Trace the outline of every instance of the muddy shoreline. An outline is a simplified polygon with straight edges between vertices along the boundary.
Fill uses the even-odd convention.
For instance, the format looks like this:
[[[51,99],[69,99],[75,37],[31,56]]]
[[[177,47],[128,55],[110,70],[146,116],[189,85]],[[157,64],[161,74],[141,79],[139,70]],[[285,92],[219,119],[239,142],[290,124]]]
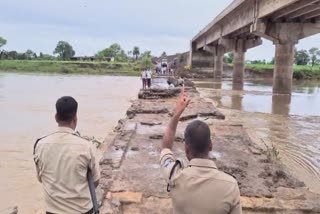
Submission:
[[[166,184],[160,173],[158,162],[161,141],[166,126],[170,119],[179,90],[168,91],[164,90],[160,94],[157,90],[157,99],[139,96],[146,99],[136,99],[128,110],[126,118],[120,120],[115,130],[115,138],[110,142],[106,142],[107,145],[100,163],[102,175],[101,183],[98,191],[101,205],[101,213],[172,213],[170,196],[166,191]],[[211,158],[215,161],[219,169],[235,176],[239,184],[241,194],[244,213],[320,213],[320,196],[308,191],[304,184],[288,174],[281,164],[277,159],[276,151],[271,148],[260,146],[251,140],[241,124],[234,124],[223,120],[225,116],[210,103],[203,99],[195,88],[188,87],[186,92],[192,99],[191,105],[182,116],[177,132],[174,153],[179,157],[185,157],[183,146],[183,132],[188,123],[194,119],[200,119],[206,122],[210,127],[214,144],[214,150],[211,154]],[[152,91],[142,91],[139,93],[150,95]]]

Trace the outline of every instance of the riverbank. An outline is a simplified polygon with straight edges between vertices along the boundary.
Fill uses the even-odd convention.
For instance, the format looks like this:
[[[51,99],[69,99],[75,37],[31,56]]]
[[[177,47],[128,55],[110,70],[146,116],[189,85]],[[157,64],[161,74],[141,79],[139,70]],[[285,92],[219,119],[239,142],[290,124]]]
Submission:
[[[256,79],[273,79],[274,65],[268,64],[246,64],[244,76],[245,79],[255,80]],[[310,66],[298,66],[294,65],[293,79],[298,81],[305,80],[320,80],[320,66],[314,66],[313,68]],[[201,68],[194,68],[189,71],[183,68],[178,68],[177,71],[178,75],[184,78],[194,78],[201,79],[214,78],[213,67],[205,67]],[[233,64],[224,64],[223,69],[222,78],[233,78]]]
[[[108,144],[101,161],[102,178],[100,187],[103,191],[101,199],[102,206],[101,213],[172,213],[172,208],[170,196],[166,191],[166,184],[160,174],[158,162],[161,139],[172,114],[179,91],[179,87],[170,91],[151,91],[156,95],[157,99],[148,92],[148,96],[140,96],[146,99],[136,99],[127,112],[127,118],[120,120],[115,130],[117,135],[112,142],[106,142]],[[179,124],[175,141],[174,152],[179,157],[184,157],[183,132],[189,122],[196,118],[205,121],[210,127],[214,144],[214,150],[211,154],[211,159],[215,161],[220,169],[234,175],[238,180],[242,198],[241,197],[244,213],[299,213],[304,212],[315,213],[320,211],[319,196],[308,191],[304,184],[291,176],[283,167],[277,158],[277,151],[264,145],[260,146],[253,141],[246,132],[242,124],[232,122],[224,119],[230,115],[224,115],[211,103],[202,98],[195,88],[187,88],[186,92],[192,101],[189,107],[183,115]]]
[[[293,70],[294,68],[293,77],[294,79],[299,80],[319,80],[320,78],[320,66],[313,66],[315,67],[308,66],[304,66],[294,65]],[[246,71],[252,74],[264,76],[268,76],[273,77],[274,65],[270,64],[246,64]]]
[[[134,76],[140,76],[140,72],[136,65],[131,63],[109,62],[89,62],[61,61],[53,61],[31,60],[0,60],[0,71],[5,72],[12,72],[10,71],[28,73],[30,72],[35,73],[46,73],[69,74],[81,74],[104,75],[111,75]]]

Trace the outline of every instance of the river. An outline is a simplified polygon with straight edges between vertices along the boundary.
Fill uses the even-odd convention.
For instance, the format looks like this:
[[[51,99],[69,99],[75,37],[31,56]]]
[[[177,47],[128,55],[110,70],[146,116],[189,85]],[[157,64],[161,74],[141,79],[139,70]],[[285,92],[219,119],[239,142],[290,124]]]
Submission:
[[[32,152],[33,145],[35,140],[40,137],[55,130],[57,126],[54,119],[55,109],[55,103],[58,98],[65,95],[73,96],[79,102],[78,115],[78,131],[83,135],[92,136],[101,141],[111,132],[119,119],[125,117],[125,113],[131,104],[130,101],[136,98],[140,87],[140,80],[136,77],[98,76],[76,75],[21,74],[9,73],[0,73],[0,146],[0,210],[18,205],[20,214],[40,213],[44,213],[44,207],[41,184],[36,180]]]
[[[214,102],[222,112],[226,114],[228,120],[238,123],[243,125],[252,139],[262,145],[266,144],[270,147],[274,146],[279,153],[280,161],[285,165],[286,169],[296,177],[304,182],[312,191],[320,193],[320,109],[320,82],[298,82],[294,83],[293,92],[291,96],[287,95],[272,95],[272,80],[247,81],[242,85],[232,85],[232,81],[228,80],[224,80],[219,82],[209,79],[207,80],[196,81],[196,85],[202,96]]]

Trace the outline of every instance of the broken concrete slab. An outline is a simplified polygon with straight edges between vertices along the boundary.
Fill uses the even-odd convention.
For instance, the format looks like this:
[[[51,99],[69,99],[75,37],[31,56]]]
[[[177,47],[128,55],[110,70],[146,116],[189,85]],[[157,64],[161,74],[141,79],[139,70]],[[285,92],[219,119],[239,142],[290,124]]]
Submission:
[[[210,125],[214,150],[211,155],[220,170],[223,170],[235,176],[238,182],[243,200],[244,213],[284,213],[303,212],[307,211],[312,213],[318,209],[319,198],[310,196],[311,194],[305,188],[303,183],[292,177],[277,160],[270,159],[267,150],[254,144],[241,124],[235,124],[228,122],[224,122],[222,117],[218,117],[214,115],[222,114],[210,103],[201,98],[198,92],[190,90],[186,93],[191,97],[192,101],[182,116],[187,118],[179,123],[176,135],[176,140],[173,152],[178,157],[185,157],[183,139],[184,131],[189,122],[195,119],[202,119]],[[117,193],[126,192],[141,193],[142,197],[140,203],[127,203],[113,198],[106,199],[110,205],[113,201],[119,203],[119,207],[111,212],[116,213],[172,213],[171,199],[166,190],[166,184],[161,176],[158,163],[161,141],[166,127],[170,120],[170,116],[173,112],[177,96],[173,97],[157,99],[158,100],[141,99],[134,101],[127,118],[119,122],[117,136],[105,153],[101,166],[107,165],[102,176],[102,181],[107,183],[108,189],[103,189],[107,192]],[[134,130],[129,133],[123,131],[127,123],[137,124]],[[118,150],[123,151],[119,162]],[[296,193],[291,192],[294,197],[289,197],[291,189],[296,191]],[[146,123],[157,123],[157,125],[142,125]],[[110,173],[108,166],[112,168],[111,176],[105,174]],[[303,195],[297,193],[306,190]],[[290,201],[297,201],[296,205]],[[110,177],[113,177],[110,185]]]
[[[168,89],[151,89],[141,90],[138,95],[139,99],[154,99],[167,98],[176,96],[180,93],[181,89],[182,88],[170,88]]]
[[[107,194],[107,199],[112,200],[116,200],[120,201],[120,202],[125,204],[136,203],[141,203],[143,194],[141,193],[143,192],[111,192]]]

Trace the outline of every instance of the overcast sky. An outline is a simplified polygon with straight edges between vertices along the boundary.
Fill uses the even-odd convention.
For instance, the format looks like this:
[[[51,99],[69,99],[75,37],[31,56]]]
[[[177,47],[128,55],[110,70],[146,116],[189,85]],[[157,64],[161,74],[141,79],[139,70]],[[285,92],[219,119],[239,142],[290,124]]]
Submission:
[[[190,40],[205,26],[226,7],[230,4],[233,0],[164,0],[158,1],[150,0],[39,0],[0,0],[0,35],[9,41],[4,48],[10,50],[24,51],[31,49],[36,52],[52,53],[58,41],[63,40],[68,41],[74,48],[77,55],[91,55],[115,42],[120,44],[126,51],[132,50],[133,46],[139,46],[141,51],[151,50],[153,55],[159,55],[165,50],[169,55],[189,50]],[[248,51],[247,59],[271,59],[274,54],[274,47],[272,43],[264,40],[264,45]],[[320,35],[299,41],[298,47],[307,49],[320,44]]]

